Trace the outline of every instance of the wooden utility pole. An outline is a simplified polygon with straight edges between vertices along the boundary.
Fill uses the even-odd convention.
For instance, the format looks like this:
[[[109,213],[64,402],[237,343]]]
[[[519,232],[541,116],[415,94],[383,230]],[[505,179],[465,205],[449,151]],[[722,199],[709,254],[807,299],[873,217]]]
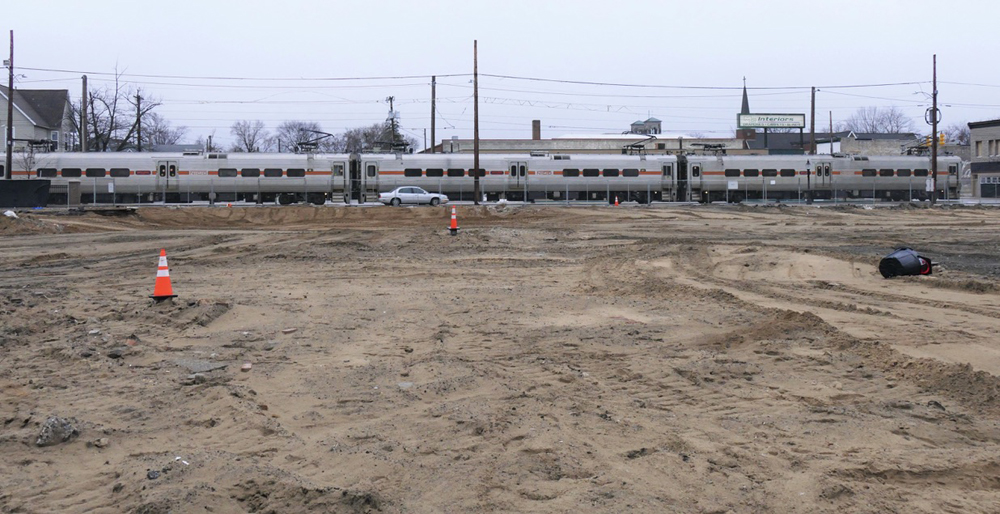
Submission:
[[[474,205],[479,205],[481,192],[480,187],[480,172],[479,153],[480,149],[479,142],[478,92],[478,49],[477,40],[474,40]]]
[[[13,29],[10,32],[10,58],[8,63],[9,75],[7,115],[6,138],[6,155],[4,173],[4,179],[9,180],[13,177],[11,168],[12,164],[13,142],[13,106],[14,84],[14,46]]]
[[[136,120],[137,136],[137,151],[142,152],[141,122],[141,96],[138,94],[136,94],[136,100],[137,116]]]
[[[931,206],[935,205],[937,200],[937,177],[938,165],[937,158],[938,154],[937,147],[937,132],[938,120],[937,97],[938,94],[936,76],[936,53],[933,56],[933,71],[932,94],[932,109],[931,113],[932,121],[931,163],[933,182],[933,190],[931,196]]]
[[[81,115],[80,124],[80,130],[81,152],[88,152],[88,129],[87,124],[88,98],[88,89],[87,76],[83,74],[82,79]]]
[[[431,153],[436,153],[435,147],[436,147],[435,129],[436,125],[436,76],[432,76],[431,91]]]

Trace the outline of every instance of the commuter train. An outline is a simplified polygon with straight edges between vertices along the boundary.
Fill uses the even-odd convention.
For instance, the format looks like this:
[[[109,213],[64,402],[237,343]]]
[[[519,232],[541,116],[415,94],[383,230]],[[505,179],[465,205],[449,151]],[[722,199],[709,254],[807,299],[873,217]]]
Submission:
[[[805,155],[786,156],[550,154],[482,154],[479,163],[480,191],[486,200],[565,200],[657,202],[661,201],[736,202],[763,198],[775,200],[876,198],[890,200],[920,200],[928,198],[935,181],[939,198],[958,198],[960,158],[948,156],[938,158],[937,181],[933,180],[929,157],[897,156]],[[244,201],[288,203],[361,202],[374,201],[378,194],[406,184],[446,194],[453,200],[472,200],[474,193],[474,163],[472,154],[287,154],[253,153],[36,153],[31,170],[15,171],[14,176],[51,179],[50,204],[60,204],[78,195],[83,203],[141,202]]]

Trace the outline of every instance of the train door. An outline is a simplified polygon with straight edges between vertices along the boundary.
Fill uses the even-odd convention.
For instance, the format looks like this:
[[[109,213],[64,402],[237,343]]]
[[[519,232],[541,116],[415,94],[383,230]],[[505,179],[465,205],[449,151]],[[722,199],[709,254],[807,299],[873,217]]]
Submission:
[[[815,181],[814,188],[830,191],[832,183],[832,163],[825,161],[821,161],[815,165]]]
[[[157,161],[156,169],[157,177],[157,183],[156,187],[158,192],[163,195],[163,201],[166,201],[166,195],[169,193],[176,193],[178,190],[178,165],[177,161],[163,160],[165,161]]]
[[[686,157],[682,156],[678,157],[677,167],[676,188],[673,201],[684,202],[689,201],[688,163]]]
[[[509,192],[520,193],[524,201],[528,200],[527,192],[528,190],[528,166],[526,161],[512,161],[508,162],[509,173],[508,178],[507,189]]]
[[[379,162],[376,160],[362,160],[363,167],[359,170],[360,178],[360,186],[359,191],[360,197],[358,201],[363,204],[370,198],[374,199],[377,198],[378,186],[378,178]]]
[[[349,201],[348,193],[350,189],[350,176],[346,169],[345,162],[333,162],[331,165],[331,181],[330,185],[331,201],[336,201],[336,193],[342,193],[346,204]]]
[[[661,195],[661,201],[673,201],[678,193],[675,185],[674,176],[674,164],[662,164],[661,167],[662,171],[661,180],[661,191],[669,191],[668,195],[665,196]]]
[[[349,162],[349,171],[348,175],[345,179],[345,194],[344,199],[345,203],[350,204],[352,200],[356,200],[360,201],[362,186],[362,176],[361,161],[356,158],[352,158]]]
[[[689,173],[690,171],[690,177],[688,180],[688,186],[684,196],[685,196],[685,201],[706,201],[707,199],[701,198],[702,192],[701,182],[702,168],[701,163],[691,163]],[[695,197],[695,190],[698,190],[698,198]]]

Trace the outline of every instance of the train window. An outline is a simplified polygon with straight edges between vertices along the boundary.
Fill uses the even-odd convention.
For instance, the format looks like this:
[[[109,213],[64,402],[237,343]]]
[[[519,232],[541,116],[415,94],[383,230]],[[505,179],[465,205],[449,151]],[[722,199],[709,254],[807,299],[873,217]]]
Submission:
[[[228,178],[237,177],[238,173],[235,168],[220,168],[218,171],[218,176],[221,178]]]
[[[755,177],[759,176],[759,170],[755,169],[745,169],[743,170],[744,174],[744,177]]]
[[[672,165],[664,165],[662,168],[663,176],[668,177],[672,177]]]
[[[602,174],[606,177],[615,177],[619,176],[620,173],[618,169],[604,169]]]
[[[913,175],[917,177],[927,177],[928,175],[928,170],[926,169],[914,169],[913,171]]]
[[[893,169],[880,169],[879,172],[879,176],[882,177],[891,177],[895,174]]]
[[[581,174],[580,173],[579,169],[563,169],[562,174],[565,177],[577,177]]]
[[[37,177],[44,177],[49,178],[57,176],[57,170],[54,168],[39,168],[37,171]]]
[[[783,177],[795,177],[796,173],[794,169],[781,169],[780,172],[780,176]]]
[[[895,174],[899,177],[907,177],[911,176],[911,170],[907,169],[898,169]]]
[[[267,168],[262,171],[265,178],[279,178],[283,176],[283,170],[278,168]]]
[[[639,175],[639,170],[637,169],[623,169],[621,174],[625,177],[638,177]]]
[[[740,175],[740,170],[738,169],[726,169],[724,173],[726,178],[727,177],[739,177]]]
[[[439,168],[428,168],[426,171],[426,176],[429,177],[442,177],[444,174],[444,170]]]
[[[127,168],[111,168],[110,171],[110,176],[115,178],[130,177],[130,170]]]
[[[862,176],[865,177],[875,177],[877,173],[875,169],[863,169],[862,172]]]
[[[957,175],[958,170],[958,166],[954,164],[950,164],[948,169],[948,173],[951,175]]]
[[[304,169],[292,168],[286,170],[286,177],[298,178],[305,177],[306,173]]]
[[[376,165],[370,164],[368,164],[366,170],[367,168],[367,176],[370,177],[375,177],[377,174],[377,169]]]
[[[332,167],[332,172],[333,176],[344,176],[344,172],[345,166],[341,163],[337,163],[339,164],[334,164]]]
[[[583,169],[582,173],[584,177],[598,177],[599,175],[599,170],[597,169]]]
[[[701,169],[700,165],[695,165],[693,166],[692,167],[692,174],[691,172],[692,177],[700,177],[701,173]]]
[[[82,171],[80,168],[63,168],[61,171],[61,175],[64,177],[71,177],[75,178],[77,177],[81,177]]]
[[[767,177],[775,177],[779,174],[778,173],[776,169],[763,169],[761,173],[762,173],[762,176]]]
[[[85,177],[100,178],[106,176],[106,170],[103,168],[87,168],[85,171]]]
[[[242,168],[241,171],[241,176],[249,178],[256,178],[260,176],[260,168]]]
[[[447,176],[450,177],[462,177],[466,174],[464,169],[448,169],[447,172]],[[470,174],[470,176],[471,176],[475,174]]]
[[[405,168],[404,171],[404,177],[421,177],[423,173],[422,169],[416,168]]]
[[[484,169],[478,169],[478,176],[480,177],[484,177],[486,173]],[[470,169],[469,171],[469,175],[474,177],[476,173],[475,174],[474,170]]]

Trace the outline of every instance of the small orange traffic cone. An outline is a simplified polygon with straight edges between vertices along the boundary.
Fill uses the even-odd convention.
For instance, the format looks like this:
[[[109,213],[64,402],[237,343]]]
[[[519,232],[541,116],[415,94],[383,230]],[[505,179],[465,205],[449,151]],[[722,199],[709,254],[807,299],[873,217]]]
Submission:
[[[171,284],[165,249],[161,249],[157,273],[154,287],[154,291],[150,298],[152,298],[157,302],[170,298],[177,297],[172,292]]]
[[[450,234],[453,236],[457,235],[459,228],[457,222],[456,208],[452,205],[451,216],[450,229]]]
[[[614,206],[619,206],[619,203],[618,196],[615,196]]]

